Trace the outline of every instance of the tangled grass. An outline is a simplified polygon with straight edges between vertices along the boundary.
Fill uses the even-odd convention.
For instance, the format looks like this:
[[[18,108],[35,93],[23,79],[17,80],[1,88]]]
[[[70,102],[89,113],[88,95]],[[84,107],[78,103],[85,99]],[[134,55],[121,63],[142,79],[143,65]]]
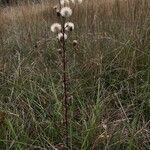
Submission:
[[[149,124],[150,126],[150,41],[150,4],[149,0],[109,0],[105,1],[101,0],[95,0],[91,1],[86,1],[80,6],[74,7],[73,21],[76,27],[76,32],[72,34],[68,41],[67,46],[69,81],[69,123],[70,129],[69,133],[70,143],[70,149],[75,150],[99,150],[103,149],[120,150],[145,150],[150,149],[149,141],[150,137]],[[50,30],[50,26],[55,20],[53,5],[48,2],[44,2],[36,5],[21,5],[10,7],[0,8],[0,106],[0,149],[38,149],[42,150],[53,149],[60,149],[64,137],[62,100],[61,79],[61,66],[60,57],[56,50],[58,46]],[[75,47],[72,46],[72,40],[78,39],[79,44]]]

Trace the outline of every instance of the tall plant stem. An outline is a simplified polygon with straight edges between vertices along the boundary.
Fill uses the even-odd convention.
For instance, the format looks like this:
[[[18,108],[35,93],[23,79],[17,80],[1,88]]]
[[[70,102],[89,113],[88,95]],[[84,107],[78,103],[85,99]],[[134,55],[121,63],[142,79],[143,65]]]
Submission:
[[[66,44],[64,36],[65,32],[65,20],[66,22],[65,18],[60,18],[61,20],[62,30],[63,38],[61,43],[62,53],[62,61],[63,69],[62,67],[63,71],[63,100],[64,106],[63,104],[64,110],[64,118],[65,134],[65,145],[68,150],[69,142],[68,127],[68,104],[67,99],[68,101],[67,90],[67,67],[66,52]],[[62,7],[61,4],[60,0],[58,0],[59,6],[60,11]]]
[[[65,129],[65,142],[67,148],[69,143],[68,136],[68,109],[67,94],[67,67],[66,54],[66,50],[65,41],[63,37],[62,46],[62,57],[63,71],[63,89],[64,103],[64,115]],[[63,29],[63,36],[64,38],[65,29]]]

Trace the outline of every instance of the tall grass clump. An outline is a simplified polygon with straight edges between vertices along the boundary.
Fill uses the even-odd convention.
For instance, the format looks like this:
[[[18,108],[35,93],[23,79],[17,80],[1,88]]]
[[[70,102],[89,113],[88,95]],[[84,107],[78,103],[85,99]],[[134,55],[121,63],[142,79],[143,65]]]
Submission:
[[[21,3],[0,7],[0,149],[34,149],[47,150],[66,149],[66,145],[71,150],[101,150],[105,149],[116,150],[145,150],[150,149],[149,139],[150,139],[149,129],[150,121],[150,50],[150,0],[85,0],[82,4],[65,1],[65,6],[57,4],[60,1],[53,1],[45,0],[38,3]],[[72,10],[72,15],[67,19],[61,16],[61,7],[70,7]],[[64,105],[64,73],[66,73],[67,97],[67,106]],[[64,63],[63,58],[63,42],[65,42],[66,62],[66,72],[63,68]],[[66,107],[68,123],[66,129],[65,112]],[[56,33],[51,33],[52,29]]]

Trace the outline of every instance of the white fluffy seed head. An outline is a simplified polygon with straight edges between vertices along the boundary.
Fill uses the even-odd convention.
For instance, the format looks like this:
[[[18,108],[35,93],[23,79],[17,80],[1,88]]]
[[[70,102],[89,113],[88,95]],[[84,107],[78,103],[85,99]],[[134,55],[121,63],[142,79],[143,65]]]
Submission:
[[[74,30],[74,24],[71,22],[66,22],[65,25],[65,29],[66,31],[70,31]]]
[[[55,33],[57,33],[61,32],[62,28],[62,27],[59,23],[55,23],[51,25],[51,31]]]
[[[57,16],[60,17],[60,12],[58,8],[56,11]]]
[[[72,9],[69,7],[63,7],[60,12],[61,16],[67,18],[71,16],[72,14]]]
[[[65,1],[64,0],[60,0],[60,4],[63,6],[65,3]]]
[[[67,40],[67,34],[63,33],[65,34],[61,33],[58,33],[57,38],[59,41],[62,41],[64,37],[64,40]]]
[[[63,7],[65,4],[69,4],[69,0],[60,0],[60,3]]]
[[[80,4],[84,1],[82,0],[70,0],[73,4],[77,3]]]
[[[84,0],[77,0],[77,1],[80,5],[83,1]]]

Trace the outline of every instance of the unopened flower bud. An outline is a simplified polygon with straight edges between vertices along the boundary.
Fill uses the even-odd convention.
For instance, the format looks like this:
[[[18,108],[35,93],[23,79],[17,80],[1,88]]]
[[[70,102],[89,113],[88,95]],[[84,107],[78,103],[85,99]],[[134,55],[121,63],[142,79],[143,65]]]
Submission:
[[[57,17],[60,17],[61,15],[59,10],[57,9],[56,11]]]
[[[57,50],[60,55],[62,54],[62,49],[59,49]]]
[[[78,43],[78,41],[77,40],[73,40],[73,46],[75,47]]]
[[[73,100],[73,96],[72,95],[68,97],[69,102],[71,100]]]
[[[55,10],[59,9],[58,8],[58,6],[56,5],[52,8]]]

